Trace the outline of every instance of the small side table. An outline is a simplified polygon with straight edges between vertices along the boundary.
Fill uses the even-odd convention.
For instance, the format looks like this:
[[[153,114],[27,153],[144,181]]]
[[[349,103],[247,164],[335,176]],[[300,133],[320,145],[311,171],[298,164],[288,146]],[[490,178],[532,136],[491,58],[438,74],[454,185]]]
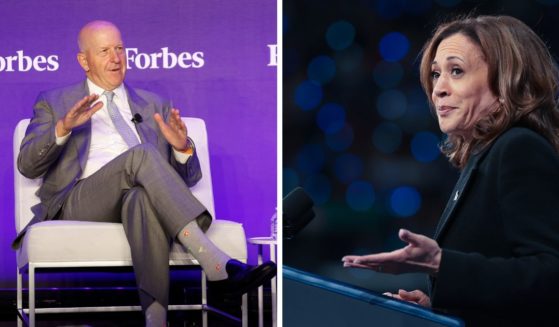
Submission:
[[[263,263],[263,246],[268,244],[270,252],[270,259],[274,262],[276,262],[276,250],[277,240],[272,237],[255,237],[248,239],[248,243],[254,244],[258,246],[258,263],[259,265]],[[272,326],[276,327],[277,323],[276,284],[276,276],[271,281],[271,288],[272,310]],[[264,314],[263,305],[263,288],[261,285],[258,290],[258,305],[259,323],[259,327],[263,327],[264,325],[263,312]]]

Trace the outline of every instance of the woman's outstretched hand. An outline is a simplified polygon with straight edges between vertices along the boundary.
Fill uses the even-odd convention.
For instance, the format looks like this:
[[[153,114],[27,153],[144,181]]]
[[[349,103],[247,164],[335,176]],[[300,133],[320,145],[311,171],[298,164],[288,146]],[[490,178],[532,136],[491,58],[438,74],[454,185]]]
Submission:
[[[404,229],[400,229],[399,234],[399,238],[408,244],[403,248],[389,252],[359,256],[357,255],[347,255],[342,258],[343,266],[350,267],[363,268],[385,273],[397,274],[419,272],[425,272],[435,276],[438,272],[441,258],[441,250],[436,241],[423,235],[413,233]]]

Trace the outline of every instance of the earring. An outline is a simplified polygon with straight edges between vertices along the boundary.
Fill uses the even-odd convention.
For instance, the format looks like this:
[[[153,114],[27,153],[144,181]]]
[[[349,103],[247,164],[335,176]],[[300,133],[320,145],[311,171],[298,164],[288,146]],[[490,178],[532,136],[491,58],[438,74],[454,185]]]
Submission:
[[[501,97],[500,96],[499,101],[502,105],[505,101],[505,99]]]

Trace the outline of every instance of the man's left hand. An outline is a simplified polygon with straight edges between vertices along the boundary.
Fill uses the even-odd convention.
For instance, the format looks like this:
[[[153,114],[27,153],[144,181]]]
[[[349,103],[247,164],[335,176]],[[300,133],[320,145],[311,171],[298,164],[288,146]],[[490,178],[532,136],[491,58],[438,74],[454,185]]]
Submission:
[[[187,138],[188,134],[186,126],[182,120],[180,114],[179,110],[172,108],[167,122],[165,122],[159,113],[154,114],[154,118],[166,140],[176,150],[181,152],[187,150]]]

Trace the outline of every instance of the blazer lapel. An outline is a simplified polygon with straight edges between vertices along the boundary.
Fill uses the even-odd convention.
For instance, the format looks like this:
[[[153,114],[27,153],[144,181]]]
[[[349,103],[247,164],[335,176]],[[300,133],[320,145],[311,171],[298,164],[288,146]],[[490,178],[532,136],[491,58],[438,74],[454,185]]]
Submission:
[[[128,99],[132,115],[139,114],[142,118],[142,123],[136,123],[135,125],[139,135],[142,143],[150,143],[154,145],[158,145],[158,136],[156,132],[155,126],[150,126],[156,123],[153,119],[154,110],[149,109],[150,104],[144,100],[131,88],[127,85],[125,85],[128,96]]]
[[[437,226],[434,237],[436,241],[442,232],[448,224],[452,217],[453,212],[463,197],[463,195],[467,188],[469,183],[472,179],[476,172],[478,168],[478,164],[480,160],[483,156],[487,149],[478,154],[473,155],[462,172],[453,190]]]

